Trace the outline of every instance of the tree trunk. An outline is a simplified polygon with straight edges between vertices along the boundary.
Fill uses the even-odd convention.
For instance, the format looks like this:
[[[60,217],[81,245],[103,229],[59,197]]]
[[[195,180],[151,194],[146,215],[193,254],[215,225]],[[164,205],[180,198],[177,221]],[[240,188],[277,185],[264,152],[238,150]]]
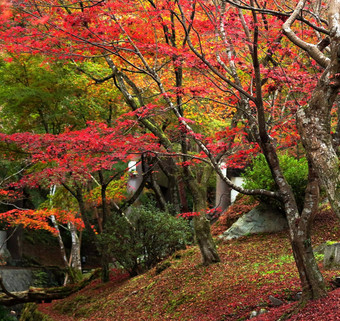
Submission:
[[[331,118],[331,110],[340,90],[340,52],[339,48],[340,44],[340,6],[338,1],[333,0],[329,2],[329,19],[330,40],[331,58],[325,70],[320,78],[307,107],[299,109],[297,115],[298,130],[307,154],[309,158],[312,162],[325,189],[329,200],[334,211],[340,220],[340,179],[339,160],[333,146],[332,141],[330,124]]]
[[[300,229],[298,233],[294,233],[294,238],[291,242],[294,256],[297,268],[299,273],[302,289],[302,301],[309,300],[313,300],[327,295],[326,289],[323,277],[318,267],[314,257],[313,250],[311,244],[311,239],[307,236],[305,232]]]
[[[81,246],[79,238],[75,227],[73,223],[69,222],[68,223],[68,227],[70,231],[71,235],[72,242],[71,253],[72,258],[71,263],[71,267],[76,271],[81,273],[82,269],[81,264],[81,259],[80,250]]]
[[[269,141],[261,146],[266,156],[282,198],[289,227],[290,237],[291,244],[297,268],[299,273],[302,289],[302,300],[317,299],[327,295],[323,278],[320,272],[313,254],[311,242],[311,228],[315,212],[318,208],[319,192],[318,177],[311,162],[309,162],[309,170],[308,183],[305,195],[304,208],[300,214],[291,188],[282,174],[279,164],[274,146]]]
[[[329,70],[326,69],[317,86],[314,92],[307,108],[301,108],[297,113],[297,123],[300,136],[305,149],[308,156],[311,160],[320,178],[321,183],[325,188],[328,198],[334,211],[340,219],[340,181],[339,160],[333,147],[330,129],[330,112],[334,101],[338,93],[338,89],[328,87],[329,81]]]
[[[311,162],[309,162],[309,170],[308,183],[305,194],[304,207],[301,213],[299,213],[296,204],[296,202],[289,186],[289,190],[285,191],[286,187],[281,187],[289,227],[291,244],[297,268],[299,273],[302,290],[302,301],[313,300],[327,295],[324,280],[314,256],[311,241],[311,228],[316,211],[318,207],[319,193],[319,187],[318,178]]]
[[[206,217],[206,191],[205,187],[201,187],[197,186],[193,181],[190,185],[195,184],[195,190],[193,191],[194,205],[194,212],[199,213],[199,215],[194,217],[194,227],[195,237],[200,249],[202,260],[202,265],[208,265],[214,263],[220,262],[219,256],[217,252],[215,244],[211,235],[210,227],[210,223]]]
[[[36,302],[40,303],[44,301],[46,302],[50,302],[57,299],[62,299],[80,290],[86,286],[92,281],[98,277],[99,271],[95,270],[89,277],[84,279],[79,283],[75,284],[71,284],[64,286],[60,287],[48,288],[30,288],[29,290],[20,292],[8,292],[4,286],[0,277],[0,285],[4,293],[0,293],[0,305],[10,306],[30,302]]]
[[[208,265],[214,263],[220,262],[220,259],[216,249],[216,247],[211,235],[210,228],[210,223],[205,216],[205,209],[200,215],[194,218],[194,227],[196,240],[199,246],[202,258],[202,265]]]
[[[252,56],[255,74],[256,96],[256,102],[258,121],[258,134],[257,139],[265,156],[276,184],[280,193],[280,198],[284,205],[286,215],[289,227],[290,238],[295,260],[300,277],[302,288],[302,300],[315,299],[326,295],[324,282],[312,252],[310,234],[313,215],[317,209],[319,196],[318,177],[309,158],[309,170],[308,183],[305,194],[304,207],[301,213],[300,213],[291,187],[286,180],[281,169],[276,149],[268,133],[267,128],[266,117],[262,97],[262,86],[260,66],[258,57],[257,44],[258,29],[255,26],[254,33],[254,43]],[[254,23],[258,22],[256,15],[253,11]]]
[[[110,278],[109,271],[110,273],[109,266],[109,260],[104,253],[103,255],[102,253],[101,262],[101,279],[103,283],[105,283],[109,281],[109,276]]]
[[[73,283],[76,281],[74,280],[72,271],[70,271],[70,267],[65,248],[64,243],[61,236],[60,232],[59,227],[56,220],[54,215],[53,214],[50,218],[57,232],[57,237],[62,258],[65,268],[68,272],[65,277],[64,284],[65,286],[68,281],[69,275],[70,277],[71,283]]]

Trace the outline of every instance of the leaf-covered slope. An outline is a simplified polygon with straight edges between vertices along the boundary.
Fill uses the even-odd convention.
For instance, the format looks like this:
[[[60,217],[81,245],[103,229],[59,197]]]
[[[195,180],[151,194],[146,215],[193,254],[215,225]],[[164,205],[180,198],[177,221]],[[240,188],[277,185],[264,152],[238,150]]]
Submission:
[[[219,252],[222,258],[222,262],[208,267],[197,265],[200,259],[198,249],[192,248],[177,253],[159,265],[158,273],[162,264],[165,269],[157,275],[157,267],[142,275],[129,280],[125,275],[114,274],[110,283],[103,285],[98,282],[67,299],[40,306],[40,309],[58,321],[81,320],[114,320],[118,321],[141,320],[197,320],[201,321],[210,320],[244,320],[248,318],[251,311],[262,308],[272,310],[268,296],[273,295],[288,304],[300,290],[299,280],[293,260],[287,235],[283,233],[252,236],[219,245]],[[340,233],[336,219],[330,211],[325,210],[316,217],[313,240],[315,245],[327,240],[340,240]],[[334,275],[339,275],[340,271],[322,271],[328,283]],[[339,303],[339,292],[335,292],[329,299],[329,304],[335,305]],[[311,307],[311,311],[316,315],[319,309]],[[323,316],[317,320],[327,320]],[[280,311],[284,312],[285,307],[281,307]],[[318,256],[321,265],[322,257]],[[333,311],[329,305],[328,311]],[[302,318],[295,320],[306,320]]]

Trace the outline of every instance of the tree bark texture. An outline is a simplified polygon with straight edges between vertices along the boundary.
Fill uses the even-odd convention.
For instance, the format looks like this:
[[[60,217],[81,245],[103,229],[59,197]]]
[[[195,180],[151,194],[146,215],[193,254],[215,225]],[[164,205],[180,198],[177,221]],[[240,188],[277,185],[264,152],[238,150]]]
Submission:
[[[339,160],[332,143],[330,123],[330,113],[340,89],[340,0],[333,0],[329,2],[329,19],[330,40],[331,58],[325,70],[319,80],[308,105],[299,109],[297,115],[297,122],[300,135],[307,154],[312,162],[325,189],[332,207],[340,220],[340,181]]]
[[[201,253],[202,261],[202,265],[208,265],[214,263],[220,262],[219,256],[217,252],[216,246],[212,237],[210,229],[210,223],[206,216],[206,190],[194,182],[191,182],[191,188],[194,200],[194,211],[200,215],[194,217],[194,227],[195,237],[199,247]]]
[[[309,162],[309,169],[308,184],[306,189],[304,207],[300,214],[291,187],[287,182],[282,173],[275,149],[269,139],[266,143],[262,144],[262,148],[272,172],[276,183],[279,189],[284,206],[289,228],[290,239],[294,257],[300,278],[302,289],[302,301],[316,299],[327,295],[325,287],[324,280],[315,260],[313,253],[311,241],[311,227],[314,215],[318,206],[319,194],[318,177],[313,167],[311,162]]]
[[[70,231],[72,243],[71,252],[72,259],[71,262],[71,267],[76,271],[80,272],[82,271],[81,260],[81,256],[80,251],[81,247],[80,240],[78,236],[77,231],[73,223],[69,221],[68,226]]]

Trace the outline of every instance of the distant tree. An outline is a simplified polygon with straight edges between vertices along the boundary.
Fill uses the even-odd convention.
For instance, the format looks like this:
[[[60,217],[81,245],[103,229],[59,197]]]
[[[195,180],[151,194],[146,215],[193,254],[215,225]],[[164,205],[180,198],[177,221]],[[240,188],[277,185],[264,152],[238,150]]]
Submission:
[[[75,65],[66,61],[46,61],[46,57],[24,54],[5,54],[0,63],[0,103],[2,107],[0,111],[0,127],[8,133],[28,131],[56,134],[63,132],[67,127],[77,129],[85,127],[88,121],[105,121],[109,123],[122,112],[116,103],[117,91],[104,85],[97,86],[83,74],[76,70]],[[90,71],[103,69],[98,65],[94,64]]]
[[[94,242],[97,238],[97,233],[103,233],[110,215],[115,212],[129,222],[125,212],[127,208],[135,202],[145,185],[147,176],[151,173],[151,169],[146,173],[141,185],[129,198],[123,200],[118,195],[127,183],[124,174],[126,170],[126,165],[121,169],[122,165],[137,154],[149,153],[149,149],[155,151],[159,150],[159,145],[152,134],[126,133],[132,126],[137,125],[136,121],[125,120],[120,123],[116,122],[115,127],[109,127],[105,124],[88,124],[87,128],[77,131],[67,132],[58,135],[21,133],[9,135],[0,134],[2,143],[8,146],[16,146],[15,155],[19,150],[27,156],[26,161],[29,165],[18,182],[4,186],[18,188],[25,187],[46,189],[50,188],[61,187],[76,200],[78,209],[70,209],[70,212],[78,212]],[[57,225],[57,215],[49,213],[54,211],[58,212],[58,208],[68,209],[63,202],[55,203],[57,199],[55,195],[51,195],[50,200],[42,204],[45,208],[41,210],[11,210],[1,214],[2,218],[10,223],[13,218],[13,224],[24,224],[35,219],[39,222],[43,221],[45,228],[59,235]],[[107,280],[109,257],[103,256],[104,279]],[[112,188],[114,182],[122,179],[123,185],[111,191],[114,195],[108,193]],[[50,227],[46,221],[46,217],[51,217],[54,227]],[[71,234],[75,236],[74,232],[74,222],[70,220]],[[91,203],[95,197],[96,207]],[[41,213],[45,213],[41,219]]]

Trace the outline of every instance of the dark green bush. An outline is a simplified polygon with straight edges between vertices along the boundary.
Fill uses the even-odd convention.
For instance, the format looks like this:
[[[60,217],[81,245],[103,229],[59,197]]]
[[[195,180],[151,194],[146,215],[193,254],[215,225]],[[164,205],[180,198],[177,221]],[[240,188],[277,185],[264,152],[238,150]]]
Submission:
[[[299,208],[302,209],[304,200],[305,190],[307,185],[308,169],[308,164],[306,158],[297,159],[287,154],[279,155],[280,166],[287,181],[291,186]],[[260,188],[275,191],[277,188],[271,174],[269,167],[263,154],[259,154],[254,160],[251,167],[247,168],[243,176],[245,180],[243,187],[249,189],[256,189]],[[283,204],[280,202],[264,196],[256,196],[255,198],[264,203],[266,203],[283,211]]]
[[[154,207],[149,205],[131,209],[128,220],[126,217],[116,213],[112,214],[107,223],[107,227],[104,232],[98,236],[98,244],[102,255],[112,257],[118,261],[132,276],[143,272],[154,266],[160,261],[174,252],[179,249],[184,248],[191,236],[191,230],[186,220],[175,217]]]
[[[10,314],[9,310],[5,307],[1,305],[0,306],[0,320],[3,321],[15,321],[18,319],[15,316],[11,315]]]

